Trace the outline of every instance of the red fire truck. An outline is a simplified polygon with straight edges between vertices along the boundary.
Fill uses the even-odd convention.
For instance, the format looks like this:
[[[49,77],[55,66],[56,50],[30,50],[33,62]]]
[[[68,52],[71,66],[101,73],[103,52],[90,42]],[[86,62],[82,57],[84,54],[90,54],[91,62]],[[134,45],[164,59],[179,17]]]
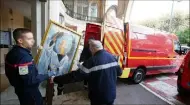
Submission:
[[[183,62],[181,66],[180,67],[179,71],[177,72],[178,78],[177,82],[178,92],[181,94],[187,93],[188,95],[190,92],[190,50],[185,57]]]
[[[88,38],[92,37],[92,36],[97,40],[103,41],[102,42],[105,50],[106,50],[119,58],[119,63],[122,69],[123,69],[123,73],[121,77],[119,78],[126,78],[131,77],[134,82],[135,83],[139,83],[144,79],[145,75],[157,74],[162,73],[172,72],[175,73],[179,68],[182,61],[180,57],[181,50],[180,44],[176,35],[164,32],[159,31],[154,29],[138,25],[134,25],[129,23],[123,23],[123,21],[117,18],[114,14],[116,14],[111,8],[106,14],[102,25],[98,25],[89,23],[86,25],[86,29],[84,45],[86,45]]]

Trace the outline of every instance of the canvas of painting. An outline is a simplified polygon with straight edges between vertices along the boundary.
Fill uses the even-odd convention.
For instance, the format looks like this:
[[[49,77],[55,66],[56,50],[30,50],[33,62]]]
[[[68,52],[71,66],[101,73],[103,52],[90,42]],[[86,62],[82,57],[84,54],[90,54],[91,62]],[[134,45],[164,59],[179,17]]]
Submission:
[[[48,70],[54,71],[56,74],[56,76],[63,75],[71,71],[73,66],[75,57],[77,53],[77,49],[78,49],[81,37],[81,35],[71,29],[70,29],[55,22],[51,21],[50,21],[45,34],[42,40],[41,44],[42,48],[38,53],[35,60],[39,74],[47,74],[48,72]]]

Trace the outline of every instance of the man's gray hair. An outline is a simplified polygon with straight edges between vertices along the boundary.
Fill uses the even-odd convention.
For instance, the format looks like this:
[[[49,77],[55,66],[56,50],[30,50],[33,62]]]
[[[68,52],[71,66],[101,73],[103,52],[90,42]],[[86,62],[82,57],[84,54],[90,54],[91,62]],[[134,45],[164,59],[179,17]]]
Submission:
[[[93,48],[102,50],[100,49],[103,49],[103,47],[102,43],[98,40],[91,39],[90,38],[89,43],[92,47]]]

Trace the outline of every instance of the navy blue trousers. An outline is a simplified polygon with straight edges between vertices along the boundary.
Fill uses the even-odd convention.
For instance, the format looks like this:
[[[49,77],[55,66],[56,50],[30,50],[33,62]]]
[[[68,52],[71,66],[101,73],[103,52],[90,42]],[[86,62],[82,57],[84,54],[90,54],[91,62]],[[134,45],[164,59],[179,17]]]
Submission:
[[[30,89],[24,89],[26,90],[19,89],[15,89],[15,92],[18,97],[19,101],[20,101],[20,105],[43,105],[43,99],[41,94],[38,88],[34,88]]]

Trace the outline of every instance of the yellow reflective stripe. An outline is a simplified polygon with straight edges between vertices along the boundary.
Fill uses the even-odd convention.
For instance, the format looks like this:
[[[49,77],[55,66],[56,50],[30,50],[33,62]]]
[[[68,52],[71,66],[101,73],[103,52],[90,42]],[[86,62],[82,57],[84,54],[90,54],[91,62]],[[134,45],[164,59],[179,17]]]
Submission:
[[[118,43],[120,48],[123,49],[122,44],[122,42],[118,39],[118,35],[114,33],[112,33],[114,38],[116,39],[117,43]]]
[[[113,48],[114,46],[117,52],[117,54],[121,54],[121,52],[117,46],[114,42],[114,41],[110,36],[109,34],[107,37],[107,39],[108,37],[113,45]]]
[[[104,42],[107,47],[110,51],[110,52],[115,53],[113,49],[111,47],[108,41],[107,42],[107,37],[105,36]]]
[[[123,32],[121,31],[117,33],[120,35],[118,35],[120,38],[122,42],[123,43],[124,43],[124,39]]]
[[[120,78],[128,78],[130,73],[130,70],[132,69],[128,68],[124,68],[122,75],[121,74]]]

